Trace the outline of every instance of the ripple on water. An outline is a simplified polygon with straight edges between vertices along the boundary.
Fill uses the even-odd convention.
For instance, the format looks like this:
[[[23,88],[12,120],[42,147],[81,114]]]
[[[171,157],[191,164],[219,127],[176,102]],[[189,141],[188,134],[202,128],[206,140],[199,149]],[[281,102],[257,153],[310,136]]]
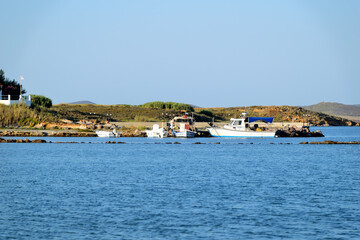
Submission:
[[[218,140],[221,144],[189,144],[196,140],[177,140],[183,144],[144,144],[154,140],[144,139],[129,139],[127,144],[0,144],[0,168],[0,238],[48,239],[52,238],[73,239],[165,239],[173,238],[234,239],[276,239],[283,238],[306,239],[323,239],[327,238],[350,239],[360,238],[360,173],[360,149],[358,145],[316,146],[293,144],[269,144],[270,140],[275,143],[286,142],[297,143],[304,140],[253,139],[249,140],[230,139]]]

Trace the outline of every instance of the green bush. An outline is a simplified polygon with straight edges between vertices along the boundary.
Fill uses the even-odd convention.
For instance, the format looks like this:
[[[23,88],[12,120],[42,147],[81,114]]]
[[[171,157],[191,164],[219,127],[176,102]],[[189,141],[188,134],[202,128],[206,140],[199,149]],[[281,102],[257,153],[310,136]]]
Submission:
[[[200,114],[207,115],[205,116],[213,117],[214,116],[213,112],[212,112],[208,110],[202,110],[198,113]]]
[[[48,108],[52,107],[52,101],[51,99],[41,95],[31,95],[31,106],[34,107],[43,107]]]
[[[194,110],[194,109],[191,105],[182,103],[169,102],[165,102],[157,101],[155,102],[149,102],[142,105],[140,105],[140,107],[149,108],[153,108],[171,110],[183,110],[191,112],[195,111]]]

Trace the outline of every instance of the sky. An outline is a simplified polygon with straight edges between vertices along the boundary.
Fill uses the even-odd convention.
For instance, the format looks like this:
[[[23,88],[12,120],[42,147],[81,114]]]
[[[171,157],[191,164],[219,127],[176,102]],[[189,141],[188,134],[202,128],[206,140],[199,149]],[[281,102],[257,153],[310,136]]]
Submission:
[[[52,99],[55,104],[86,100],[101,104],[127,104],[136,105],[152,101],[169,101],[187,103],[203,107],[221,107],[263,105],[309,105],[324,101],[348,104],[360,104],[360,1],[356,0],[339,1],[325,0],[280,1],[202,0],[183,1],[129,0],[105,0],[101,1],[81,0],[0,0],[0,67],[8,78],[18,80],[21,74],[24,78],[22,84],[29,94],[44,95]]]

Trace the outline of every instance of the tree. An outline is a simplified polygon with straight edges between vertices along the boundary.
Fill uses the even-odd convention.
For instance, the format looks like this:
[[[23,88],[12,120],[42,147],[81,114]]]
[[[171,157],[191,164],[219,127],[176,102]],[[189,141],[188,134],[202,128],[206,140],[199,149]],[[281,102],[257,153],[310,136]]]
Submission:
[[[31,95],[31,107],[43,107],[48,108],[52,107],[52,101],[51,99],[41,95]]]
[[[0,70],[0,85],[2,85],[2,95],[11,95],[11,99],[16,100],[20,94],[20,84],[14,79],[15,80],[10,80],[10,79],[5,77],[5,73],[1,68]],[[22,94],[26,94],[26,90],[22,88],[21,91]]]

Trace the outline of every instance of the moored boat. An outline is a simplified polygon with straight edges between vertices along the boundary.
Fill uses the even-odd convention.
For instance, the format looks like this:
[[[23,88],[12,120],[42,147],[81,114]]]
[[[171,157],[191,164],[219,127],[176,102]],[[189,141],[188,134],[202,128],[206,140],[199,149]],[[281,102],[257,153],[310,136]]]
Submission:
[[[152,130],[146,130],[147,137],[150,138],[164,138],[168,136],[168,131],[167,131],[162,127],[161,129],[158,124],[154,124]]]
[[[99,137],[112,138],[116,137],[120,137],[121,134],[114,129],[112,132],[108,131],[96,131],[97,136]]]
[[[194,138],[197,132],[195,127],[194,124],[194,120],[193,118],[186,115],[184,115],[180,117],[175,117],[170,123],[170,127],[175,137],[182,138]]]
[[[271,130],[265,130],[256,126],[258,125],[256,123],[254,127],[250,127],[250,123],[258,121],[263,121],[268,123],[272,123],[273,118],[265,117],[247,117],[245,112],[241,118],[231,118],[230,123],[222,127],[218,127],[214,126],[207,128],[212,137],[275,137],[275,131]]]

